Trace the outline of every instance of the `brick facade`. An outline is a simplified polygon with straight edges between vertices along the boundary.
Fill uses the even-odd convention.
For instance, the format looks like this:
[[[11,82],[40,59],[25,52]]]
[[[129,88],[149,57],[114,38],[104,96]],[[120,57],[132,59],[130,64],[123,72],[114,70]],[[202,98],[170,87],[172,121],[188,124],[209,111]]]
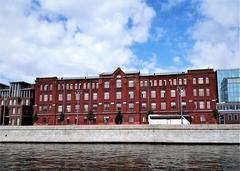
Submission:
[[[118,111],[121,111],[123,118],[123,124],[147,124],[147,116],[149,113],[171,115],[180,115],[180,100],[182,100],[183,114],[191,116],[193,124],[206,123],[217,123],[211,112],[216,108],[216,83],[214,69],[192,70],[181,73],[163,74],[143,75],[138,72],[124,72],[119,68],[112,73],[103,73],[96,77],[68,78],[59,78],[55,77],[41,78],[36,78],[35,91],[35,102],[34,113],[38,115],[38,120],[36,124],[58,125],[63,124],[88,124],[87,115],[89,111],[93,111],[94,119],[91,123],[98,124],[115,124],[114,120]],[[62,113],[64,117],[64,121],[59,120]]]

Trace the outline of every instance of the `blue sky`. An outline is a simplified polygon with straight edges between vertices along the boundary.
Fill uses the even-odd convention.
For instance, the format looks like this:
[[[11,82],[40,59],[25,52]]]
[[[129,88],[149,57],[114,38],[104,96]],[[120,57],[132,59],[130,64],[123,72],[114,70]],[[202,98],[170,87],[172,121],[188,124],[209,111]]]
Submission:
[[[182,71],[195,68],[240,68],[239,34],[240,22],[240,0],[234,0],[133,0],[129,1],[123,0],[91,0],[87,1],[79,0],[60,0],[56,1],[42,0],[28,0],[22,1],[14,0],[1,2],[0,11],[0,82],[5,83],[12,81],[24,80],[33,83],[36,77],[53,76],[74,76],[96,75],[106,71],[114,71],[116,67],[120,67],[127,71],[137,70],[143,73]]]

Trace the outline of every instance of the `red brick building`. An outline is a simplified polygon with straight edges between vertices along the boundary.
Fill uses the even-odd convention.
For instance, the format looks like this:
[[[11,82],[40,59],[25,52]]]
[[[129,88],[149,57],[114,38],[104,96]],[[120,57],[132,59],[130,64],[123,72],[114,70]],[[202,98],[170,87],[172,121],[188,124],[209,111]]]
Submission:
[[[118,111],[121,111],[123,118],[123,124],[147,124],[147,116],[149,113],[165,115],[180,115],[180,101],[182,101],[183,114],[192,117],[192,123],[217,123],[212,112],[216,107],[216,79],[213,69],[189,70],[187,72],[167,74],[163,74],[143,75],[138,72],[124,72],[119,68],[112,73],[103,73],[96,77],[68,78],[59,78],[55,77],[45,78],[37,78],[35,86],[35,103],[34,112],[39,118],[36,124],[45,124],[49,125],[66,124],[88,124],[87,115],[89,111],[93,111],[94,119],[92,123],[97,124],[115,124],[114,120]],[[60,120],[62,114],[64,116],[62,121]]]

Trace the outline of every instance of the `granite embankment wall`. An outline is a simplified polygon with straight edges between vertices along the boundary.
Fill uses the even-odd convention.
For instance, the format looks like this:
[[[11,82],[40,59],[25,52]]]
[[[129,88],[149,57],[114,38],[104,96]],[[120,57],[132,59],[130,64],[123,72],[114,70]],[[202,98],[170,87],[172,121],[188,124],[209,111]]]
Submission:
[[[240,125],[111,125],[107,126],[99,125],[95,125],[79,126],[71,125],[69,126],[0,126],[0,143],[70,143],[155,143],[178,144],[176,143],[185,144],[240,144]]]

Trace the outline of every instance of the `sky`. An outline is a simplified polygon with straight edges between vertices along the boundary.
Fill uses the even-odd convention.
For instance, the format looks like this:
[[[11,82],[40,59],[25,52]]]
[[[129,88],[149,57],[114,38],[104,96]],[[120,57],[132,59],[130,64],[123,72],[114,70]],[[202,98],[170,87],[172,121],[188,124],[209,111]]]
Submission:
[[[117,67],[121,67],[124,71],[139,71],[143,73],[182,72],[189,69],[208,68],[220,69],[240,67],[240,33],[240,0],[113,0],[34,0],[11,0],[1,1],[0,10],[0,83],[7,84],[12,81],[26,81],[34,84],[36,77],[56,76],[61,77],[96,76],[103,72],[113,72]]]

